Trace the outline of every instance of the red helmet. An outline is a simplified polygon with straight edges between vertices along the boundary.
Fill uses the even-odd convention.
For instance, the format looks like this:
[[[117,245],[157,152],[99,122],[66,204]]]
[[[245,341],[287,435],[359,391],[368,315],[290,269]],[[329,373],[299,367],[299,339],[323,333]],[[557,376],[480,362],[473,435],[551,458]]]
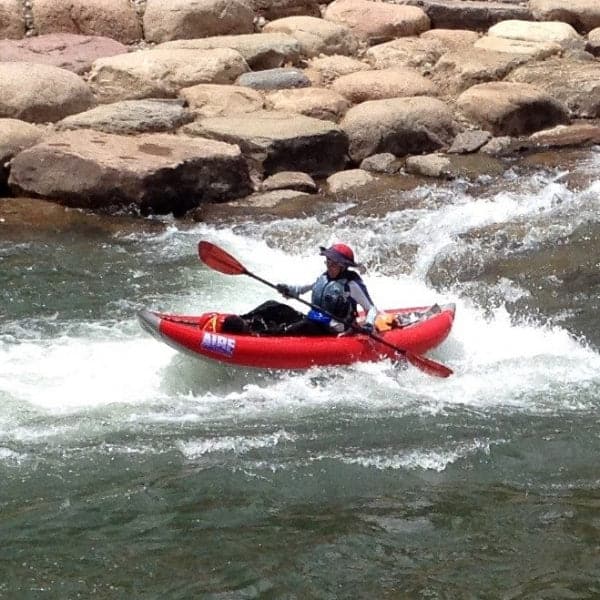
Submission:
[[[336,243],[328,248],[320,247],[320,254],[325,256],[328,259],[344,267],[355,267],[359,266],[355,263],[353,250],[348,245],[341,243]]]

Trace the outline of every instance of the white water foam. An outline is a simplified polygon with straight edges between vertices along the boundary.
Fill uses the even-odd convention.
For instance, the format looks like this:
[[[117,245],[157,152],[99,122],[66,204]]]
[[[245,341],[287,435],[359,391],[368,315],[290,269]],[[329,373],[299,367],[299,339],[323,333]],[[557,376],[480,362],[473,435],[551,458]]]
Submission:
[[[600,386],[600,355],[583,343],[573,339],[565,330],[532,323],[513,323],[503,306],[486,313],[467,301],[432,290],[423,274],[436,256],[456,244],[459,234],[472,228],[556,211],[571,212],[578,199],[558,183],[546,182],[525,196],[504,192],[491,198],[454,197],[442,207],[393,213],[382,219],[340,217],[333,225],[313,218],[281,221],[232,229],[217,228],[203,224],[182,232],[173,226],[159,236],[148,237],[149,251],[166,260],[196,253],[198,239],[207,239],[223,247],[254,273],[272,282],[303,283],[311,281],[323,268],[323,258],[317,254],[317,246],[342,239],[355,247],[358,259],[374,265],[365,277],[372,295],[381,308],[457,301],[457,316],[450,338],[429,356],[452,367],[456,373],[446,381],[433,378],[412,367],[397,368],[388,361],[339,369],[314,369],[306,373],[262,374],[231,369],[178,357],[173,350],[146,335],[130,322],[107,329],[93,323],[82,324],[78,329],[58,338],[29,339],[23,343],[8,337],[0,342],[0,397],[11,406],[22,406],[53,415],[98,411],[119,422],[154,424],[159,427],[194,422],[254,419],[290,415],[298,417],[316,411],[347,409],[368,417],[370,412],[401,410],[425,414],[444,410],[446,406],[503,407],[522,410],[589,409],[589,402],[577,403],[577,391]],[[196,313],[217,308],[242,312],[275,295],[273,290],[245,276],[231,277],[213,272],[198,262],[198,274],[204,285],[191,285],[188,294],[171,307],[167,295],[160,309]],[[391,277],[385,265],[377,262],[377,252],[399,243],[418,244],[417,267],[412,273]],[[264,232],[278,230],[302,232],[286,250],[272,247],[261,238]],[[592,214],[597,199],[592,186],[582,202]],[[507,281],[501,283],[511,296],[525,293]],[[562,406],[553,406],[556,389],[562,391]],[[123,416],[114,406],[135,406]],[[568,228],[576,223],[566,219]]]
[[[188,459],[192,460],[208,454],[221,453],[233,453],[237,455],[242,455],[254,449],[267,448],[271,448],[283,443],[296,440],[296,436],[288,433],[284,430],[280,430],[271,434],[256,436],[223,436],[214,438],[196,439],[178,443],[177,445],[182,454]]]
[[[141,337],[130,339],[122,337],[109,339],[92,337],[64,337],[48,340],[29,341],[14,345],[4,344],[0,347],[0,392],[11,399],[51,413],[60,413],[82,408],[90,408],[113,403],[132,403],[145,402],[149,393],[158,394],[162,380],[160,370],[168,361],[174,352],[164,346],[149,344],[150,340]]]
[[[320,459],[332,458],[346,464],[354,464],[366,467],[372,467],[382,470],[389,469],[396,470],[400,469],[407,470],[430,470],[441,472],[445,470],[449,465],[469,456],[480,453],[489,454],[490,448],[490,441],[477,439],[471,442],[458,444],[452,449],[444,449],[410,450],[400,453],[394,452],[371,454],[364,454],[357,456],[337,455],[320,457]]]

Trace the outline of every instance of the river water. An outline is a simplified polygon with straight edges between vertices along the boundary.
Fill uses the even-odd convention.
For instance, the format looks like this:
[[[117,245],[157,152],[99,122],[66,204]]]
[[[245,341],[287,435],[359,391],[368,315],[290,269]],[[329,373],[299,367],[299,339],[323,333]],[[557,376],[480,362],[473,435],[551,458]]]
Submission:
[[[338,599],[571,599],[600,598],[600,338],[597,315],[600,289],[600,185],[592,176],[600,170],[600,153],[591,150],[575,167],[588,176],[576,190],[569,170],[509,171],[505,176],[473,185],[460,181],[387,194],[386,203],[357,204],[351,195],[309,216],[188,227],[169,221],[164,232],[152,234],[74,232],[0,241],[0,598]],[[233,369],[185,357],[143,333],[134,315],[142,307],[192,314],[214,309],[245,310],[273,296],[270,289],[247,277],[228,277],[205,268],[196,257],[196,243],[203,238],[224,247],[250,270],[274,282],[304,283],[323,269],[317,246],[343,239],[369,267],[365,279],[380,308],[456,301],[457,317],[449,339],[429,355],[456,370],[449,380],[435,379],[411,367],[386,362],[292,373]]]

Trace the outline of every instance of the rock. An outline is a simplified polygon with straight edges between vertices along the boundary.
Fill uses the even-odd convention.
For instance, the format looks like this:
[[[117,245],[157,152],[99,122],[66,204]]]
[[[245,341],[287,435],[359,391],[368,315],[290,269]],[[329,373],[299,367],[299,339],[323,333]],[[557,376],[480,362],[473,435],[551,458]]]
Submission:
[[[600,126],[586,123],[579,123],[565,126],[560,125],[551,129],[536,132],[530,136],[529,140],[536,146],[551,147],[580,146],[600,143]]]
[[[516,136],[530,133],[554,125],[568,122],[568,115],[566,107],[547,93],[530,85],[506,82],[492,82],[474,86],[459,96],[457,105],[467,118],[480,125],[495,135],[505,135]]]
[[[89,86],[79,77],[70,71],[47,65],[16,62],[0,62],[0,118],[4,117],[18,119],[35,123],[54,122],[72,114],[84,111],[95,105],[95,101]]]
[[[465,154],[475,152],[488,143],[492,136],[488,131],[478,130],[471,130],[462,132],[457,135],[448,151],[448,154]]]
[[[473,47],[491,51],[505,53],[515,55],[522,55],[529,58],[537,60],[543,60],[547,57],[561,53],[562,48],[559,44],[520,40],[489,36],[485,36],[476,41]]]
[[[440,43],[445,47],[447,51],[454,51],[466,49],[474,44],[480,36],[477,32],[463,29],[450,29],[436,28],[423,32],[419,38],[429,41],[435,41]]]
[[[350,140],[350,157],[358,163],[365,158],[376,153],[387,152],[400,156],[434,151],[450,144],[456,134],[456,125],[453,121],[451,111],[445,103],[434,98],[422,97],[412,97],[370,101],[362,103],[350,109],[342,120],[341,127]]]
[[[291,88],[307,87],[311,85],[311,81],[301,70],[294,68],[278,68],[261,71],[245,73],[238,77],[236,84],[259,90],[271,90]]]
[[[234,201],[229,203],[229,206],[234,207],[273,208],[278,206],[283,202],[297,198],[300,196],[308,196],[308,193],[295,190],[285,189],[279,189],[277,190],[268,191],[253,194],[241,200]]]
[[[365,57],[374,68],[379,69],[402,67],[416,68],[422,72],[427,72],[434,66],[442,55],[447,51],[447,47],[439,40],[420,37],[404,37],[393,41],[373,46],[366,51]]]
[[[398,173],[402,167],[402,163],[398,160],[394,154],[388,153],[379,153],[365,158],[360,164],[360,169],[371,172],[388,174],[390,175]]]
[[[478,83],[500,80],[507,76],[511,71],[529,60],[526,56],[492,51],[473,47],[465,50],[449,52],[442,56],[432,71],[433,81],[437,84],[440,91],[451,94],[456,94]]]
[[[507,20],[496,24],[488,30],[488,35],[496,37],[534,42],[557,44],[563,48],[581,49],[583,46],[583,41],[581,37],[571,25],[559,21],[549,22],[538,22],[515,20]]]
[[[283,171],[274,174],[267,178],[262,182],[261,189],[264,192],[278,190],[293,190],[305,193],[315,193],[319,190],[312,177],[306,173],[295,171]]]
[[[429,177],[448,179],[460,178],[474,180],[483,175],[496,178],[502,175],[506,169],[505,163],[495,158],[477,153],[472,153],[465,155],[453,155],[447,156],[439,154],[433,154],[426,156],[411,156],[406,159],[406,168],[407,172]]]
[[[534,63],[521,66],[508,76],[509,81],[531,84],[545,91],[567,106],[572,117],[581,118],[593,118],[600,117],[600,70],[596,61],[581,61],[555,58],[541,63]]]
[[[600,26],[600,3],[596,0],[529,0],[529,6],[534,19],[541,21],[560,21],[568,23],[580,32],[585,33],[590,31],[595,28]]]
[[[331,89],[310,87],[304,88],[280,90],[271,92],[267,95],[267,101],[270,109],[291,113],[298,113],[309,117],[337,122],[343,116],[350,106],[350,102],[340,94]]]
[[[33,19],[38,34],[59,33],[72,33],[93,36],[104,36],[126,44],[134,42],[142,38],[142,29],[134,9],[128,0],[79,0],[35,0],[32,4]]]
[[[89,70],[94,60],[103,57],[126,53],[128,50],[126,46],[116,41],[106,37],[96,37],[64,33],[59,33],[32,37],[20,40],[0,40],[0,56],[3,61],[11,61],[47,64],[81,74]]]
[[[4,164],[19,152],[37,143],[44,135],[44,128],[16,119],[12,119],[0,118],[0,164]]]
[[[121,134],[144,133],[171,131],[193,120],[193,114],[183,107],[183,102],[179,101],[154,99],[123,101],[111,104],[102,105],[85,112],[65,118],[57,124],[57,130],[82,129],[92,129],[109,133]]]
[[[371,66],[357,59],[345,56],[336,55],[313,58],[307,62],[309,66],[308,70],[315,70],[319,72],[321,78],[324,83],[329,83],[341,76],[360,71],[370,70]]]
[[[532,15],[527,7],[519,4],[509,4],[503,1],[483,0],[406,0],[410,4],[415,4],[421,7],[429,17],[432,29],[465,29],[473,31],[484,31],[498,22],[511,19],[532,20]]]
[[[250,6],[241,0],[170,0],[166,2],[162,0],[147,0],[143,19],[145,36],[146,40],[152,42],[162,42],[173,40],[199,38],[229,34],[245,34],[254,32],[254,13]]]
[[[324,18],[348,26],[356,36],[364,40],[371,45],[388,41],[398,37],[416,35],[430,28],[430,20],[422,9],[414,6],[395,5],[382,2],[374,2],[370,0],[335,0],[325,9]]]
[[[179,40],[163,43],[155,48],[160,49],[184,49],[205,50],[217,48],[229,48],[240,53],[246,61],[251,69],[258,71],[280,67],[288,63],[298,64],[300,56],[300,46],[297,40],[291,36],[279,33],[257,33],[255,34],[229,35],[189,40]]]
[[[423,156],[411,156],[406,159],[406,171],[410,173],[417,174],[429,177],[451,179],[456,176],[453,174],[450,160],[447,156],[440,154],[430,154]]]
[[[244,154],[256,164],[257,168],[262,169],[267,176],[280,171],[299,170],[308,173],[314,177],[321,177],[344,168],[347,159],[348,139],[342,130],[332,123],[299,115],[295,115],[273,111],[260,111],[251,115],[222,117],[202,119],[183,127],[184,133],[222,140],[239,146]]]
[[[246,162],[236,146],[210,140],[163,134],[145,134],[138,136],[120,136],[87,130],[62,132],[18,154],[13,160],[9,182],[15,193],[52,199],[67,206],[104,210],[134,207],[143,214],[153,213],[180,215],[204,202],[220,202],[247,195],[251,190]]]
[[[20,39],[26,34],[25,21],[22,12],[22,6],[20,0],[2,0],[0,3],[0,39]]]
[[[255,13],[270,21],[292,16],[305,16],[320,17],[321,15],[318,0],[248,0],[249,4]]]
[[[100,101],[106,103],[129,99],[158,98],[175,98],[181,89],[202,83],[232,83],[241,74],[248,71],[248,65],[239,53],[226,47],[209,50],[159,49],[147,50],[100,59],[94,62],[89,79],[89,83]]]
[[[0,195],[4,195],[8,193],[7,184],[9,173],[9,161],[17,154],[23,150],[38,143],[42,138],[45,130],[41,127],[33,125],[23,121],[12,119],[0,119]]]
[[[179,95],[185,100],[196,117],[210,117],[223,116],[229,114],[251,113],[260,110],[264,107],[264,98],[260,93],[252,89],[239,86],[212,84],[201,84],[182,89]]]
[[[338,193],[346,191],[350,189],[362,186],[372,182],[376,179],[369,173],[361,169],[352,169],[336,173],[327,178],[326,183],[327,181],[328,190],[332,193]]]
[[[500,136],[498,137],[494,137],[480,149],[481,153],[496,157],[507,156],[511,155],[520,148],[518,140],[509,136]]]
[[[588,36],[588,40],[585,47],[586,51],[596,57],[600,57],[600,27],[599,27],[589,32]]]
[[[358,40],[347,26],[313,17],[299,16],[301,17],[290,17],[273,21],[265,26],[263,31],[269,33],[281,33],[290,35],[298,41],[302,54],[307,57],[315,57],[321,55],[352,55],[357,52],[359,45]]]
[[[398,68],[367,71],[350,74],[338,78],[332,85],[333,89],[354,104],[369,100],[378,100],[388,98],[415,96],[436,96],[436,88],[433,84],[414,69],[399,67]]]

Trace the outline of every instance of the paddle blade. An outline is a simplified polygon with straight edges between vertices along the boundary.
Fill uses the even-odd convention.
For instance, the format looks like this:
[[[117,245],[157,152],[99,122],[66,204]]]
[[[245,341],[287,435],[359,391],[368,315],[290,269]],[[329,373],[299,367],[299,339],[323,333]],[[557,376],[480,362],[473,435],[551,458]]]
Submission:
[[[198,245],[199,259],[212,269],[225,274],[234,275],[247,274],[247,269],[233,257],[219,247],[207,241],[200,241]]]
[[[407,360],[414,366],[424,372],[432,376],[443,378],[449,377],[454,372],[450,368],[440,363],[434,361],[421,355],[413,354],[412,352],[406,351],[404,354]]]

